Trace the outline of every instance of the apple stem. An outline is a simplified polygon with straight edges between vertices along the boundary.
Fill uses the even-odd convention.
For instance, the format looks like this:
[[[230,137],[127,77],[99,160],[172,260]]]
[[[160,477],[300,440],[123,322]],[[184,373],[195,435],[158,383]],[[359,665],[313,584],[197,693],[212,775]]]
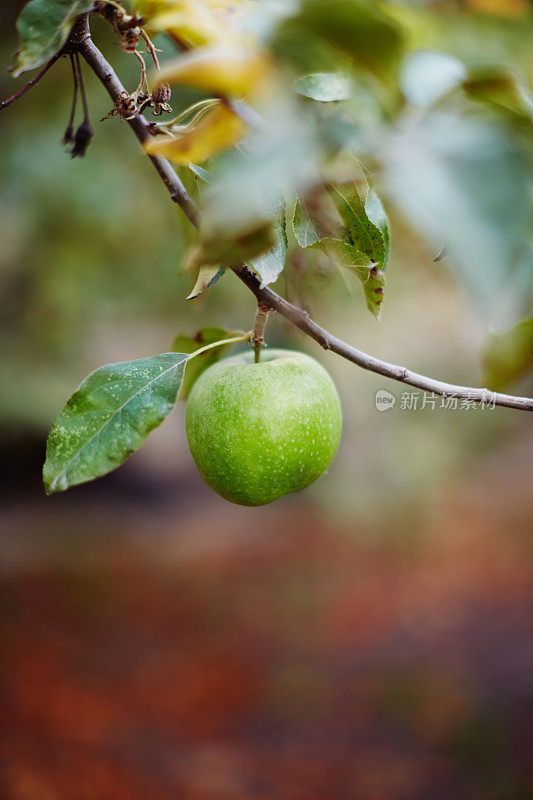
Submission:
[[[260,360],[261,349],[264,343],[264,332],[268,318],[270,308],[259,301],[255,316],[251,340],[254,350],[254,358],[256,365]]]

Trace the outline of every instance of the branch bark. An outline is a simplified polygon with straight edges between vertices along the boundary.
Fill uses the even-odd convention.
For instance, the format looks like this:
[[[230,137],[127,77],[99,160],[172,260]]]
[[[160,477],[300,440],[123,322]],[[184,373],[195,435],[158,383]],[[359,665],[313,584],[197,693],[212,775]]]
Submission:
[[[80,23],[86,26],[86,35],[81,37],[77,46],[78,51],[89,65],[108,93],[115,107],[119,107],[120,101],[127,97],[128,93],[116,74],[113,68],[94,44],[90,36],[88,21],[88,16],[84,15]],[[148,155],[148,156],[170,194],[172,200],[178,204],[194,226],[198,228],[199,218],[197,209],[175,171],[167,160],[156,156]],[[138,114],[133,117],[125,119],[141,144],[152,138],[150,131],[150,125],[142,115]]]
[[[360,351],[334,336],[314,322],[305,311],[291,304],[267,287],[262,288],[259,279],[248,267],[242,266],[234,269],[235,274],[251,291],[261,305],[277,312],[318,343],[323,349],[331,351],[364,369],[428,392],[445,397],[454,397],[475,402],[529,411],[533,411],[533,398],[520,397],[494,392],[484,388],[467,387],[439,381],[411,371],[404,367],[386,362]],[[112,67],[91,40],[87,16],[80,20],[80,25],[86,25],[86,32],[77,38],[77,49],[103,85],[116,107],[127,93]],[[196,207],[173,168],[167,160],[157,156],[148,156],[169,192],[172,200],[178,204],[194,226],[199,227],[199,215]],[[141,114],[126,120],[141,144],[151,138],[150,125]]]

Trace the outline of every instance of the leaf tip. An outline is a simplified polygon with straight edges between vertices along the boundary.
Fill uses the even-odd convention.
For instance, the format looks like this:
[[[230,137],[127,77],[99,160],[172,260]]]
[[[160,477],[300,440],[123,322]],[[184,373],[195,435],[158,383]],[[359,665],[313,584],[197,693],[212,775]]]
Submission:
[[[48,460],[46,460],[43,466],[42,477],[45,492],[47,496],[66,490],[69,487],[66,483],[65,476],[63,476],[63,480],[60,480],[61,474],[55,475],[50,474],[50,469],[48,465]]]

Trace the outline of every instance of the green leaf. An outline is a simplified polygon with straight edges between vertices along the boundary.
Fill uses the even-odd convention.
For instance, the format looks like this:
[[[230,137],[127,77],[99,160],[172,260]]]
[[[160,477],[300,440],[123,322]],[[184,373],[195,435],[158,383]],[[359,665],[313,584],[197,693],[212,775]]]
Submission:
[[[225,272],[225,267],[216,266],[203,266],[199,268],[197,279],[191,293],[187,296],[187,300],[196,298],[206,290],[212,287],[222,277]]]
[[[313,126],[294,96],[278,93],[267,97],[261,108],[260,122],[252,126],[243,147],[234,149],[223,154],[213,166],[213,181],[204,187],[201,206],[203,224],[206,232],[202,237],[222,241],[243,236],[263,225],[273,223],[279,213],[279,196],[295,192],[306,192],[317,179],[317,162],[320,157],[318,140]],[[254,258],[261,252],[250,253],[243,260]],[[275,243],[274,237],[264,250],[270,249]]]
[[[384,293],[385,281],[383,271],[388,263],[390,246],[388,221],[381,202],[373,189],[367,189],[366,199],[362,197],[355,185],[347,192],[332,186],[331,192],[335,205],[344,224],[344,229],[336,235],[321,232],[320,227],[303,202],[298,200],[295,209],[293,224],[296,239],[301,247],[312,247],[321,249],[341,266],[353,272],[362,283],[368,309],[378,318]]]
[[[18,77],[21,73],[38,67],[48,61],[65,43],[77,16],[90,10],[94,4],[94,0],[31,0],[23,8],[17,20],[16,25],[20,39],[20,47],[15,55],[14,64],[12,70],[14,77]]]
[[[390,255],[390,234],[388,218],[380,199],[374,189],[370,188],[367,195],[364,209],[370,222],[380,230],[383,238],[383,254],[381,262],[381,268],[385,269],[388,264]]]
[[[303,201],[298,197],[295,207],[293,218],[293,230],[297,241],[300,247],[305,248],[311,247],[319,242],[324,238],[321,234],[316,222],[308,211]]]
[[[351,97],[352,92],[351,81],[347,75],[340,73],[325,72],[323,73],[312,73],[298,79],[295,83],[295,89],[298,94],[317,101],[324,102],[331,102],[347,100]]]
[[[46,459],[43,470],[43,478],[47,494],[66,490],[71,486],[92,480],[113,470],[142,445],[149,433],[163,421],[174,406],[182,380],[187,357],[187,353],[167,353],[147,358],[106,365],[91,373],[83,382],[54,421],[48,439]]]
[[[459,60],[445,53],[428,50],[419,50],[411,54],[405,61],[402,68],[401,84],[404,95],[412,105],[423,108],[427,108],[441,101],[455,90],[461,90],[470,99],[488,106],[495,111],[502,112],[512,120],[532,122],[533,116],[533,99],[524,80],[507,67],[498,65],[487,65],[468,68]]]
[[[284,203],[277,198],[278,213],[274,220],[256,219],[254,227],[246,232],[230,236],[231,230],[226,234],[212,230],[207,233],[200,231],[201,242],[189,252],[186,263],[186,270],[198,269],[198,275],[193,289],[187,299],[193,299],[215,284],[224,273],[225,269],[248,262],[258,273],[264,285],[275,280],[283,268],[287,250]],[[270,214],[276,213],[270,208]]]
[[[181,335],[176,336],[173,342],[172,350],[182,353],[193,353],[204,346],[245,334],[241,331],[228,331],[222,328],[214,327],[205,327],[200,330],[192,337]],[[180,398],[186,400],[194,383],[202,372],[225,355],[232,347],[233,343],[226,345],[222,345],[207,351],[188,361],[180,392]]]
[[[372,0],[303,0],[296,15],[283,21],[276,32],[272,42],[275,54],[303,67],[317,61],[316,56],[326,48],[348,57],[358,66],[382,78],[388,77],[398,61],[403,43],[403,36],[400,28],[394,19],[382,11],[384,5]]]
[[[261,280],[261,288],[276,281],[279,276],[284,269],[288,246],[286,231],[285,204],[283,198],[277,200],[277,215],[274,221],[273,230],[275,241],[274,246],[257,257],[249,260],[249,264],[259,276]]]
[[[494,334],[490,335],[485,345],[482,358],[483,368],[483,384],[494,390],[501,391],[506,390],[533,369],[533,317],[521,321],[508,331],[502,334]]]
[[[402,66],[401,79],[401,88],[406,99],[414,106],[423,108],[428,107],[436,103],[454,89],[458,87],[467,76],[467,70],[463,63],[457,59],[445,53],[431,50],[418,50],[411,54],[405,60]]]
[[[468,78],[462,82],[462,87],[469,98],[489,106],[495,110],[504,112],[519,120],[531,122],[533,118],[533,100],[527,87],[521,79],[506,68],[498,67],[484,67],[470,71]]]
[[[210,286],[218,271],[227,267],[237,266],[257,256],[274,247],[276,243],[272,220],[257,220],[255,226],[247,231],[230,236],[231,230],[226,235],[223,231],[211,230],[207,231],[200,229],[200,243],[189,253],[186,263],[186,270],[200,269],[199,278],[191,296],[197,296],[194,292],[199,293]],[[203,275],[203,268],[208,268]]]
[[[385,281],[383,273],[389,259],[389,235],[387,218],[378,197],[373,190],[369,190],[365,201],[354,185],[347,194],[334,187],[334,201],[346,227],[346,236],[343,240],[333,239],[324,240],[323,246],[337,261],[342,266],[350,270],[358,277],[362,284],[368,309],[378,318],[384,293]]]
[[[368,256],[351,243],[338,239],[328,238],[323,240],[318,246],[331,257],[341,266],[353,272],[362,284],[368,309],[375,317],[379,318],[381,305],[383,300],[385,281],[383,271],[375,265],[368,265]]]
[[[345,193],[334,187],[333,194],[334,200],[341,217],[346,226],[348,241],[354,248],[365,255],[372,263],[380,269],[385,269],[389,255],[389,235],[387,218],[378,197],[373,190],[369,191],[365,200],[354,185],[349,192]]]
[[[438,252],[446,241],[448,254],[445,262],[460,278],[486,324],[496,328],[508,327],[528,313],[533,292],[533,254],[528,248],[531,214],[529,161],[519,139],[511,136],[508,130],[497,124],[489,124],[480,117],[463,117],[451,112],[433,111],[421,117],[417,111],[390,137],[382,154],[386,165],[385,175],[388,191],[406,218],[425,239],[432,251]]]
[[[212,179],[211,175],[208,171],[201,167],[193,163],[189,162],[188,166],[191,172],[199,179],[206,183],[210,183]]]

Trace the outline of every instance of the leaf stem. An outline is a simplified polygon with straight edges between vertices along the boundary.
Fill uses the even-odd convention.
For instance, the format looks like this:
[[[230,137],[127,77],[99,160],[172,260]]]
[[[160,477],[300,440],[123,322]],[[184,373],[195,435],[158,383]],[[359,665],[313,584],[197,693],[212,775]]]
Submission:
[[[190,354],[187,360],[188,361],[192,358],[197,356],[203,353],[219,346],[232,344],[245,341],[249,341],[252,335],[252,332],[247,332],[238,337],[234,337],[227,339],[223,339],[213,343],[208,344]]]

